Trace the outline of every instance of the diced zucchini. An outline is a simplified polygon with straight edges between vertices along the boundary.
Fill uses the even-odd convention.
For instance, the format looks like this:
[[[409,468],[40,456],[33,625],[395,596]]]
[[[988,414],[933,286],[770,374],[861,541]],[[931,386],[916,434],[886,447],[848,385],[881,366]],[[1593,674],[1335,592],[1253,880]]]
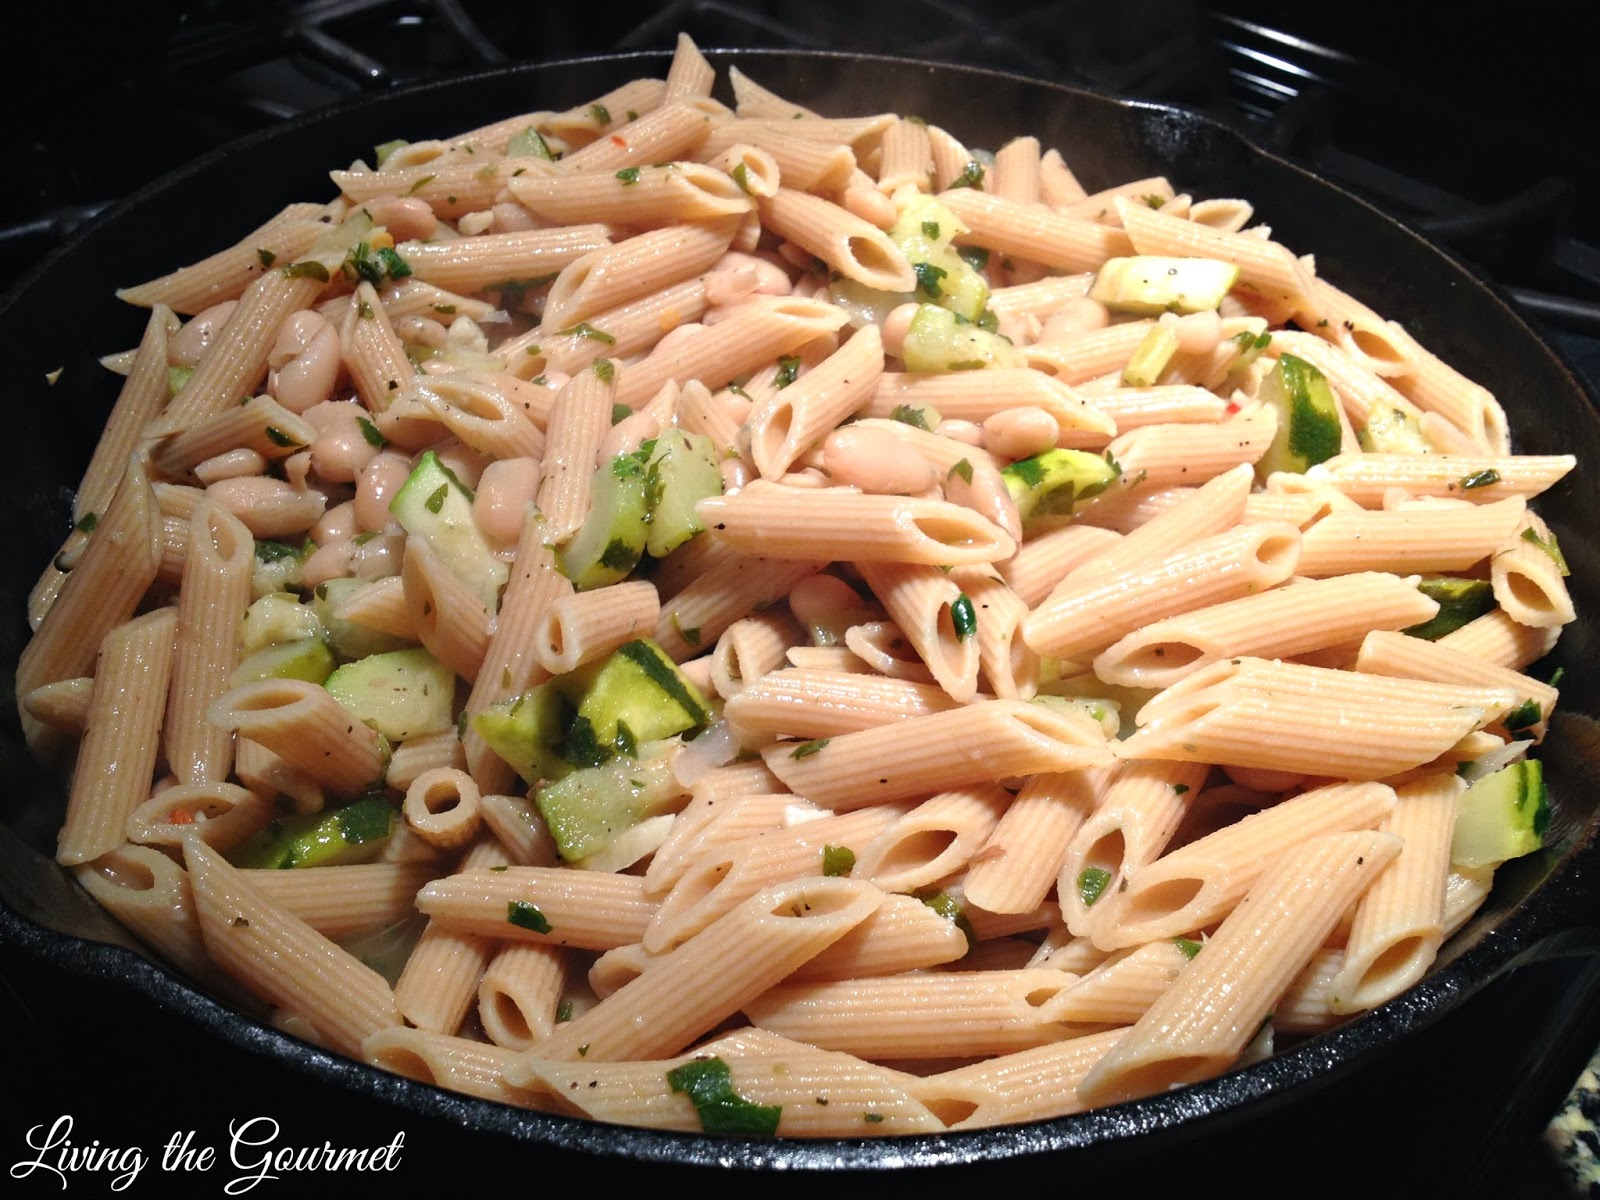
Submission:
[[[1451,854],[1452,863],[1465,868],[1495,864],[1540,850],[1549,819],[1549,800],[1539,759],[1524,759],[1470,784],[1459,802]]]
[[[408,534],[424,540],[448,570],[468,586],[491,613],[497,610],[500,591],[508,579],[509,567],[496,556],[474,521],[472,510],[473,494],[431,451],[426,451],[395,496],[389,509]]]
[[[228,684],[230,688],[269,679],[295,679],[322,685],[335,670],[335,659],[321,637],[306,637],[265,646],[244,658],[230,675]]]
[[[1490,581],[1440,576],[1430,576],[1419,580],[1418,589],[1440,604],[1439,611],[1433,618],[1402,630],[1407,634],[1427,640],[1436,640],[1458,629],[1492,610],[1496,603]]]
[[[713,716],[705,700],[666,653],[653,641],[639,638],[618,648],[591,673],[574,673],[582,678],[582,697],[577,706],[578,719],[586,720],[602,743],[630,753],[629,745],[662,739],[705,726]]]
[[[358,718],[394,742],[448,730],[454,726],[453,711],[456,678],[453,671],[433,657],[427,650],[419,648],[372,655],[339,668],[326,680],[325,689]]]
[[[1163,326],[1156,326],[1148,331],[1123,369],[1122,382],[1126,387],[1150,387],[1157,383],[1179,348],[1179,339],[1175,332]]]
[[[1278,412],[1278,426],[1272,443],[1257,464],[1257,474],[1261,479],[1280,471],[1302,474],[1313,466],[1339,453],[1342,434],[1336,401],[1328,381],[1316,367],[1292,355],[1283,354],[1262,383],[1259,398]]]
[[[259,598],[301,587],[303,580],[303,564],[310,551],[310,545],[297,549],[279,541],[257,538],[252,566],[252,596]]]
[[[671,770],[670,759],[664,756],[645,761],[620,755],[601,765],[573,771],[558,781],[538,790],[535,800],[563,860],[570,862],[581,860],[605,848],[616,836],[637,824],[664,802],[683,793]]]
[[[571,717],[571,704],[552,681],[537,686],[513,699],[489,706],[473,719],[473,728],[491,749],[511,766],[525,782],[532,783],[561,777],[571,769],[556,749],[564,738],[565,724]]]
[[[860,282],[840,277],[829,284],[826,299],[849,314],[849,323],[852,328],[861,328],[868,324],[882,326],[892,309],[913,300],[913,292],[887,292],[870,288]]]
[[[695,512],[695,505],[699,500],[722,494],[722,480],[714,445],[709,437],[669,428],[661,433],[646,465],[645,491],[649,513],[646,549],[652,557],[661,558],[702,531],[705,525]]]
[[[1375,404],[1369,411],[1367,423],[1357,434],[1357,441],[1363,451],[1370,453],[1390,453],[1415,454],[1435,452],[1435,448],[1424,435],[1416,416],[1398,408]]]
[[[1098,724],[1108,740],[1118,738],[1122,723],[1120,706],[1114,700],[1095,697],[1081,697],[1045,694],[1033,697],[1031,702],[1036,703],[1060,712],[1085,715]]]
[[[954,313],[937,305],[924,303],[920,305],[908,328],[902,347],[901,355],[908,372],[945,372],[1000,367],[1022,367],[1027,361],[1008,339],[964,320]]]
[[[241,654],[248,656],[269,646],[309,638],[321,638],[325,632],[313,606],[301,603],[294,595],[284,592],[273,592],[254,601],[247,610],[243,619],[241,633]]]
[[[313,610],[326,632],[327,643],[337,658],[347,662],[378,654],[410,648],[416,644],[411,640],[334,616],[337,609],[357,591],[366,585],[361,580],[342,577],[328,580],[317,586],[314,593]]]
[[[365,863],[377,858],[394,829],[395,809],[382,794],[368,793],[333,811],[282,817],[245,841],[228,856],[234,865],[245,868],[300,868]]]
[[[915,299],[938,305],[974,323],[978,322],[989,301],[989,287],[982,277],[952,246],[953,237],[970,232],[969,228],[937,199],[922,193],[909,193],[888,235],[916,272],[918,280]]]
[[[1168,311],[1184,314],[1216,310],[1237,281],[1240,271],[1236,264],[1214,259],[1152,256],[1111,258],[1102,265],[1088,294],[1112,312],[1148,316]]]
[[[1120,476],[1119,464],[1107,457],[1073,449],[1053,448],[1034,456],[1013,462],[1002,469],[1001,475],[1022,519],[1053,514],[1070,514],[1075,503],[1098,495]]]
[[[587,590],[621,581],[636,567],[647,545],[649,512],[645,462],[649,455],[639,452],[617,456],[596,469],[592,479],[590,511],[578,532],[557,552],[560,568],[578,590]]]

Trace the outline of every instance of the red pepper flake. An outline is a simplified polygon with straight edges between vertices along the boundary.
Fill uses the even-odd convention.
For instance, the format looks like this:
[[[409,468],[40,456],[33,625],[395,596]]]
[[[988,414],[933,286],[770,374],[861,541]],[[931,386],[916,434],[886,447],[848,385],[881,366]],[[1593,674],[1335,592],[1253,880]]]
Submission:
[[[610,141],[619,148],[625,149],[629,146],[627,140],[619,135],[614,134],[610,136]]]
[[[170,815],[170,823],[176,825],[186,825],[194,823],[195,816],[192,810],[181,808],[173,811]]]
[[[1235,402],[1229,401],[1225,409],[1225,413],[1230,416],[1235,414],[1240,411],[1240,405]]]

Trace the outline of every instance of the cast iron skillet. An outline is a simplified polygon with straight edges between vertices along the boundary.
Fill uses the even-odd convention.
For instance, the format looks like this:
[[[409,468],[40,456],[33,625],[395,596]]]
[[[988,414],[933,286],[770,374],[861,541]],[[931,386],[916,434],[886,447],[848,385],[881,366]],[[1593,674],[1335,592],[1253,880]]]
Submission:
[[[1089,189],[1161,173],[1200,196],[1245,196],[1286,245],[1316,254],[1319,273],[1409,326],[1425,345],[1492,390],[1506,405],[1521,453],[1576,453],[1581,468],[1540,503],[1565,547],[1580,615],[1553,658],[1569,668],[1559,713],[1543,752],[1557,807],[1544,852],[1504,868],[1492,898],[1421,984],[1395,1002],[1259,1065],[1161,1097],[1040,1124],[948,1136],[833,1142],[744,1142],[615,1129],[449,1095],[306,1047],[232,1011],[150,961],[48,859],[64,806],[62,787],[26,759],[13,715],[4,722],[5,822],[0,828],[0,934],[23,951],[66,963],[95,986],[128,985],[233,1044],[311,1077],[422,1115],[535,1144],[643,1163],[799,1169],[990,1163],[1074,1147],[1127,1159],[1236,1124],[1398,1049],[1518,962],[1596,948],[1596,767],[1600,760],[1600,686],[1582,664],[1593,661],[1600,593],[1600,553],[1587,535],[1587,518],[1600,510],[1600,420],[1585,388],[1492,289],[1412,233],[1304,171],[1264,153],[1212,121],[1161,106],[1117,101],[1003,74],[899,60],[782,52],[720,56],[780,93],[830,114],[916,113],[950,128],[972,146],[992,148],[1023,132],[1059,148]],[[0,649],[11,666],[25,636],[25,593],[68,528],[70,496],[117,388],[95,358],[136,343],[144,314],[112,299],[112,288],[160,274],[230,243],[286,202],[331,195],[326,173],[389,139],[445,136],[517,112],[579,104],[632,77],[665,71],[665,55],[636,55],[513,69],[373,97],[293,122],[215,153],[147,188],[74,238],[0,305],[8,352],[9,451],[0,481],[0,562],[5,564]]]

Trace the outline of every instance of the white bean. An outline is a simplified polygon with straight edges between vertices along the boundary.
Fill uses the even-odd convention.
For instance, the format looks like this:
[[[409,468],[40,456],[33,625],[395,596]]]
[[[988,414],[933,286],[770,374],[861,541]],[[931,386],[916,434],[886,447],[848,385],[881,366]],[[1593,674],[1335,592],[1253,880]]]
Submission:
[[[342,369],[342,346],[337,332],[324,321],[322,329],[302,352],[272,373],[269,389],[279,404],[293,412],[302,414],[315,405],[327,400],[332,393]]]
[[[642,410],[633,413],[612,427],[604,437],[597,456],[599,462],[603,463],[620,454],[629,454],[637,450],[646,441],[659,435],[661,430],[659,420],[650,412]]]
[[[168,360],[172,366],[194,366],[202,357],[237,306],[237,300],[228,300],[203,310],[186,323],[168,344]]]
[[[977,447],[983,444],[984,434],[983,427],[972,421],[961,419],[946,419],[941,421],[933,428],[936,434]]]
[[[347,401],[327,401],[312,406],[302,414],[317,430],[318,435],[311,447],[314,468],[320,477],[329,481],[346,483],[354,481],[357,475],[378,453],[378,447],[369,442],[360,422],[368,417],[367,411],[359,404]]]
[[[542,472],[539,460],[531,458],[512,458],[489,463],[481,476],[473,504],[474,519],[481,532],[492,542],[501,546],[515,543],[520,535],[526,507],[536,496]]]
[[[345,502],[329,508],[311,529],[310,535],[319,547],[353,538],[359,531],[353,502]]]
[[[284,323],[280,330],[268,357],[268,366],[274,369],[282,367],[304,352],[324,330],[330,327],[328,320],[315,310],[302,310],[291,315]]]
[[[356,548],[351,540],[345,539],[317,547],[302,565],[302,581],[308,587],[314,588],[326,581],[348,575],[354,552]]]
[[[438,227],[438,220],[430,206],[420,198],[394,196],[378,198],[364,205],[376,223],[385,227],[397,243],[412,240],[423,240],[433,237]]]
[[[248,447],[241,447],[209,458],[194,467],[194,475],[204,484],[208,485],[222,479],[264,474],[268,462],[261,453]]]
[[[208,487],[206,493],[239,519],[258,538],[278,539],[303,533],[320,519],[326,507],[326,498],[318,491],[297,489],[289,483],[268,477],[243,477],[223,480]]]
[[[887,314],[882,327],[882,341],[886,355],[898,358],[902,352],[904,340],[910,325],[920,307],[917,303],[908,303],[896,307]]]
[[[824,442],[823,455],[825,466],[834,483],[855,486],[868,493],[905,495],[919,493],[931,486],[935,478],[935,470],[926,458],[891,433],[876,429],[845,426],[831,433]]]
[[[1104,305],[1087,297],[1076,297],[1067,301],[1045,321],[1039,335],[1039,340],[1047,342],[1106,327],[1109,323],[1109,314]]]
[[[1056,419],[1044,409],[1034,406],[1020,406],[993,414],[983,422],[983,446],[998,457],[1013,460],[1029,457],[1055,446],[1060,434],[1060,427]]]
[[[412,466],[406,457],[392,451],[385,450],[376,455],[358,474],[356,482],[355,510],[358,524],[365,531],[381,531],[391,522],[388,506],[409,475]]]
[[[1179,342],[1179,349],[1186,354],[1207,354],[1215,350],[1222,339],[1222,325],[1220,316],[1214,309],[1182,315],[1166,313],[1161,316],[1159,323],[1173,331]]]

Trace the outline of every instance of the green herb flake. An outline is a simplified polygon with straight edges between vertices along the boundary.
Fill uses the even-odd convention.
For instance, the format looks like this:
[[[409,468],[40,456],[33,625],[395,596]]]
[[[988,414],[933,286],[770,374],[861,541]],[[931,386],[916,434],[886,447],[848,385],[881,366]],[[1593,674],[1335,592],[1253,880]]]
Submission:
[[[968,459],[962,458],[953,465],[947,474],[947,478],[952,476],[957,477],[970,484],[974,475],[972,464]]]
[[[612,335],[595,327],[586,321],[582,321],[571,327],[560,331],[556,336],[578,336],[600,342],[609,345],[615,344],[616,338]]]
[[[437,303],[432,306],[433,311],[445,315],[455,315],[457,311],[457,307],[455,304]]]
[[[1173,790],[1175,794],[1180,795],[1187,794],[1190,790],[1189,785],[1183,784],[1173,784]]]
[[[586,1057],[592,1043],[586,1043],[578,1047],[578,1051],[580,1058]]]
[[[93,532],[97,525],[99,519],[97,514],[93,512],[86,512],[74,525],[75,529],[86,534]]]
[[[853,851],[846,846],[825,845],[822,852],[822,872],[824,876],[848,876],[855,864],[856,857]]]
[[[791,752],[790,757],[797,760],[809,757],[821,751],[831,739],[827,738],[821,738],[802,743]]]
[[[415,195],[418,191],[437,178],[437,174],[430,174],[419,177],[406,192],[407,196]]]
[[[574,1014],[573,1004],[571,1000],[564,1000],[558,1005],[555,1016],[555,1023],[565,1023],[570,1021]]]
[[[305,260],[305,261],[289,264],[282,268],[284,275],[290,278],[307,278],[323,283],[329,282],[330,274],[326,266],[315,260]]]
[[[1142,197],[1145,204],[1150,208],[1154,210],[1160,210],[1166,202],[1165,198],[1156,194],[1149,194]]]
[[[1524,530],[1521,535],[1522,539],[1530,542],[1548,554],[1557,565],[1563,577],[1570,574],[1568,565],[1561,551],[1554,533],[1549,534],[1548,540],[1541,538],[1536,530],[1531,527]]]
[[[666,1078],[672,1092],[685,1094],[694,1105],[704,1131],[714,1135],[749,1136],[770,1136],[776,1133],[782,1112],[781,1106],[756,1104],[740,1096],[732,1085],[731,1072],[726,1062],[718,1057],[691,1060],[667,1072]]]
[[[511,138],[508,143],[506,152],[508,157],[534,157],[554,162],[555,157],[542,135],[534,128],[530,126]]]
[[[740,190],[747,194],[752,194],[750,183],[748,165],[744,162],[739,162],[731,169],[730,174]]]
[[[1548,682],[1549,686],[1553,688],[1557,688],[1564,677],[1566,672],[1564,667],[1558,667],[1552,674]]]
[[[977,618],[972,601],[963,591],[951,605],[951,620],[958,640],[963,641],[973,636],[977,631]]]
[[[981,163],[976,160],[969,160],[962,172],[949,185],[949,189],[964,188],[971,188],[979,191],[983,190],[984,171]]]
[[[970,921],[961,905],[945,891],[929,888],[912,892],[913,897],[959,928],[966,937],[969,949],[976,944],[977,938]]]
[[[503,864],[490,867],[489,870],[496,873],[505,873],[508,869],[508,865]]]
[[[937,240],[940,236],[940,227],[937,221],[923,221],[921,224],[921,229],[924,236],[931,240]]]
[[[1503,723],[1506,730],[1510,732],[1520,732],[1537,724],[1543,715],[1540,705],[1534,700],[1530,698],[1506,714]]]
[[[352,544],[356,546],[364,545],[379,536],[379,531],[369,530],[356,535],[352,540]]]
[[[1458,480],[1457,486],[1465,491],[1493,485],[1501,481],[1501,477],[1497,470],[1490,467],[1464,476]]]
[[[292,437],[274,426],[268,425],[264,430],[264,434],[269,441],[281,448],[295,448],[302,445]]]
[[[263,539],[255,541],[255,558],[264,563],[270,563],[299,556],[299,551],[295,548],[282,542],[268,539]]]
[[[670,623],[675,633],[689,646],[700,646],[702,635],[700,627],[684,627],[680,622],[678,615],[675,611],[671,616]]]
[[[1183,952],[1187,959],[1193,960],[1202,948],[1202,943],[1188,938],[1178,937],[1173,939],[1176,946]]]
[[[1108,870],[1098,867],[1087,867],[1078,875],[1077,885],[1079,896],[1086,907],[1092,907],[1102,895],[1111,878],[1111,874]]]
[[[613,362],[608,359],[602,358],[595,361],[592,365],[593,372],[603,383],[612,383],[615,376],[615,367]],[[613,411],[613,424],[616,423],[615,405]]]
[[[599,564],[613,571],[630,571],[637,562],[637,556],[633,547],[625,539],[617,538],[609,542],[599,559]]]
[[[599,102],[595,102],[589,107],[589,112],[598,125],[604,126],[611,124],[612,118],[607,108]]]
[[[625,186],[636,184],[639,180],[640,168],[636,166],[630,166],[616,172],[615,177]]]
[[[425,507],[430,513],[437,514],[441,512],[448,493],[448,484],[441,484],[425,501]]]
[[[614,426],[618,424],[623,420],[632,415],[633,410],[627,405],[619,402],[613,404],[611,415],[611,424]]]
[[[940,282],[949,272],[929,262],[918,262],[911,265],[917,281],[917,290],[934,300],[944,294]]]
[[[271,267],[276,260],[276,253],[270,249],[262,248],[258,248],[256,252],[257,257],[263,269],[267,269]]]
[[[863,1119],[866,1123],[873,1124],[881,1123],[884,1119],[883,1113],[868,1111],[863,1113]]]
[[[377,256],[382,263],[389,278],[395,280],[411,276],[413,273],[410,267],[394,248],[386,247],[377,251]]]
[[[632,122],[638,119],[638,114],[636,110],[630,109],[626,113],[626,119],[628,122]]]
[[[924,410],[911,405],[902,404],[894,407],[890,413],[890,419],[909,425],[922,430],[932,432]]]
[[[957,248],[957,254],[971,267],[976,271],[981,271],[986,268],[990,255],[989,248],[978,246],[963,246]]]
[[[552,928],[546,917],[536,906],[526,901],[512,900],[507,903],[507,921],[512,924],[542,934],[549,934]]]
[[[774,386],[778,389],[782,389],[794,383],[798,376],[802,361],[798,356],[783,356],[778,359],[776,373],[774,377]]]
[[[357,422],[365,441],[370,445],[381,450],[387,445],[387,439],[374,423],[366,417],[357,417]]]

